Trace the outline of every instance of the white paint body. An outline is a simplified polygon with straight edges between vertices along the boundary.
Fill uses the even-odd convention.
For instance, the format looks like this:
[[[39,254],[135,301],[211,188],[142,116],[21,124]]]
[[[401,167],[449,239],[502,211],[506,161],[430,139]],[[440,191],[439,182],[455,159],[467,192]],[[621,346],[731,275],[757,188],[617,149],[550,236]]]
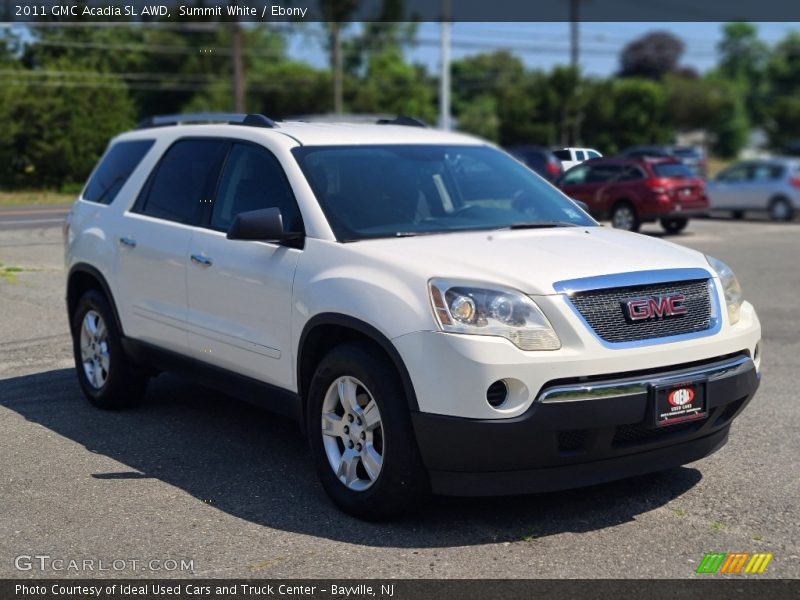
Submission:
[[[292,391],[297,391],[297,356],[301,332],[309,320],[320,313],[337,313],[356,318],[378,330],[394,345],[407,368],[422,412],[486,419],[503,419],[523,414],[545,382],[561,378],[620,373],[682,364],[747,350],[753,355],[760,338],[760,324],[751,305],[744,303],[741,320],[732,326],[724,313],[719,333],[696,339],[619,349],[604,346],[568,306],[567,296],[555,291],[554,282],[592,276],[678,268],[700,268],[717,278],[701,253],[654,238],[600,227],[461,233],[340,243],[336,239],[310,187],[290,150],[298,145],[373,144],[486,144],[468,136],[409,127],[288,123],[274,129],[225,125],[173,126],[127,133],[116,140],[153,139],[157,140],[109,207],[78,199],[69,218],[70,233],[66,250],[67,269],[84,262],[98,269],[108,282],[126,336],[169,349]],[[222,233],[143,216],[130,211],[143,184],[164,150],[179,138],[195,136],[244,139],[267,147],[280,161],[300,207],[307,236],[302,251],[273,243],[228,241]],[[432,278],[464,279],[515,288],[533,297],[561,338],[561,349],[553,351],[523,351],[501,337],[441,333],[433,315],[428,294],[428,281]],[[494,409],[486,401],[486,386],[503,377],[521,382],[503,408]],[[214,259],[211,267],[200,266],[188,259],[194,253]],[[129,249],[118,242],[124,236],[135,238],[138,246]],[[717,281],[720,306],[725,304]]]

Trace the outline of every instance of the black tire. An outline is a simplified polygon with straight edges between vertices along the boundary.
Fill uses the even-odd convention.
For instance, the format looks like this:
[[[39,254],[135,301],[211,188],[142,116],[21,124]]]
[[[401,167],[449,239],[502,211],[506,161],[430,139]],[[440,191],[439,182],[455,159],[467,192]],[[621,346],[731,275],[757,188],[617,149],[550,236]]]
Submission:
[[[688,224],[689,220],[688,218],[662,218],[660,222],[664,230],[669,234],[677,234],[684,230]]]
[[[402,383],[393,365],[379,353],[365,345],[354,343],[346,343],[331,350],[319,364],[310,385],[306,413],[307,434],[315,467],[324,488],[335,504],[346,513],[365,520],[383,520],[397,517],[414,511],[426,501],[430,494],[430,483],[420,457],[412,427],[410,415]],[[360,401],[370,400],[364,391],[371,395],[380,412],[382,465],[377,476],[366,489],[356,490],[349,488],[335,473],[327,453],[322,430],[324,402],[329,391],[341,377],[353,378],[364,384],[358,397]],[[346,453],[343,437],[329,436],[340,452]],[[343,414],[341,424],[347,424],[347,414]],[[360,467],[366,474],[362,461]]]
[[[736,211],[732,211],[731,215],[733,219],[740,220],[744,218],[745,214],[745,212],[741,210],[734,210]]]
[[[610,219],[613,227],[627,231],[638,232],[641,225],[641,220],[635,208],[628,202],[623,201],[616,204],[612,209],[610,215]]]
[[[783,197],[779,197],[774,199],[770,202],[769,211],[770,220],[781,222],[790,221],[794,218],[794,210],[789,200]]]
[[[121,344],[121,336],[112,308],[103,293],[95,289],[87,291],[78,301],[74,313],[71,317],[71,328],[73,340],[73,351],[78,379],[82,390],[87,399],[95,406],[102,409],[116,409],[134,406],[143,399],[149,378],[146,373],[135,366],[126,355]],[[81,339],[84,320],[91,311],[101,318],[107,332],[105,346],[108,357],[107,370],[102,369],[104,381],[98,387],[92,383],[84,367],[81,346]]]

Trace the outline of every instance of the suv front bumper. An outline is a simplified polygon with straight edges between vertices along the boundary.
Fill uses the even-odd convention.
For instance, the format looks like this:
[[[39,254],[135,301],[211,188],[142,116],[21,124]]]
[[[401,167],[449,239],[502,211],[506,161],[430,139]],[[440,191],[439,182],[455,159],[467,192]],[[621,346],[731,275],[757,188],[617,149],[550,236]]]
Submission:
[[[412,413],[413,424],[423,460],[430,473],[433,489],[435,493],[472,496],[542,492],[590,485],[679,466],[697,460],[714,452],[726,442],[731,421],[743,410],[758,388],[759,378],[754,362],[746,355],[738,355],[659,371],[637,372],[611,378],[594,378],[571,382],[560,381],[544,386],[536,399],[523,414],[507,419],[473,419],[419,412]],[[707,379],[706,389],[707,417],[701,420],[659,428],[654,425],[648,385],[655,383],[701,379]]]

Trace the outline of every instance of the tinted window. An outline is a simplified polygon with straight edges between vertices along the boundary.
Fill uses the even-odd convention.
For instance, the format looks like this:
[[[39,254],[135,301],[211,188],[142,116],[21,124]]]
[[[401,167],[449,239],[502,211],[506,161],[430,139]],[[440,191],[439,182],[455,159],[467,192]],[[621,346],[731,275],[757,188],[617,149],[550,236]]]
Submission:
[[[218,190],[213,206],[210,226],[215,229],[227,231],[238,213],[267,208],[277,207],[281,210],[285,231],[302,231],[302,224],[298,208],[282,168],[276,158],[266,149],[244,144],[235,144],[232,148],[225,163]]]
[[[596,165],[591,167],[586,177],[586,183],[604,183],[617,178],[622,172],[624,168],[622,165],[608,164],[604,165]]]
[[[782,177],[784,173],[784,169],[781,165],[771,164],[758,164],[753,167],[751,179],[757,182],[763,182],[776,180]]]
[[[593,150],[588,150],[587,153],[588,158],[597,158],[601,157],[601,154]]]
[[[83,199],[108,205],[114,200],[119,191],[145,155],[154,143],[154,140],[138,140],[134,141],[121,141],[113,145],[103,157],[90,178],[83,193]]]
[[[657,177],[676,179],[685,178],[693,178],[694,176],[693,172],[683,163],[661,163],[653,165],[653,171]]]
[[[560,185],[577,185],[585,183],[586,181],[589,170],[589,166],[578,166],[567,171],[560,182]]]
[[[507,228],[513,225],[557,221],[586,226],[595,224],[561,193],[526,167],[505,154],[483,146],[398,145],[369,146],[300,147],[293,151],[338,239],[344,240]]]
[[[201,203],[210,199],[212,183],[215,179],[218,164],[226,148],[226,142],[219,140],[192,140],[180,140],[170,147],[162,158],[148,187],[147,196],[141,211],[151,216],[184,223],[196,223],[200,210]]]
[[[559,159],[562,160],[571,160],[570,150],[557,150],[552,153]]]
[[[576,160],[581,161],[585,160],[586,158],[585,152],[583,151],[577,151],[575,152],[576,158]]]
[[[620,181],[634,181],[639,180],[644,178],[644,173],[637,167],[630,166],[624,168],[622,173],[619,178]]]
[[[746,181],[748,178],[748,171],[752,169],[746,164],[739,164],[729,168],[722,172],[717,176],[717,180],[727,182],[733,183]]]

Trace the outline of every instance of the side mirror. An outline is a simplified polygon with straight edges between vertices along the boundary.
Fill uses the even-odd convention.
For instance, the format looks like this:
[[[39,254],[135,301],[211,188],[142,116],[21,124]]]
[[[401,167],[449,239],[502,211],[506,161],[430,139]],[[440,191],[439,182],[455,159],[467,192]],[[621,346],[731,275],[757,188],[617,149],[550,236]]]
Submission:
[[[269,241],[282,241],[302,238],[303,234],[299,232],[285,232],[282,215],[280,209],[273,207],[240,213],[235,218],[227,233],[227,239],[236,240]]]
[[[585,212],[588,214],[590,212],[588,204],[582,201],[575,199],[571,199],[573,203],[574,203]]]

